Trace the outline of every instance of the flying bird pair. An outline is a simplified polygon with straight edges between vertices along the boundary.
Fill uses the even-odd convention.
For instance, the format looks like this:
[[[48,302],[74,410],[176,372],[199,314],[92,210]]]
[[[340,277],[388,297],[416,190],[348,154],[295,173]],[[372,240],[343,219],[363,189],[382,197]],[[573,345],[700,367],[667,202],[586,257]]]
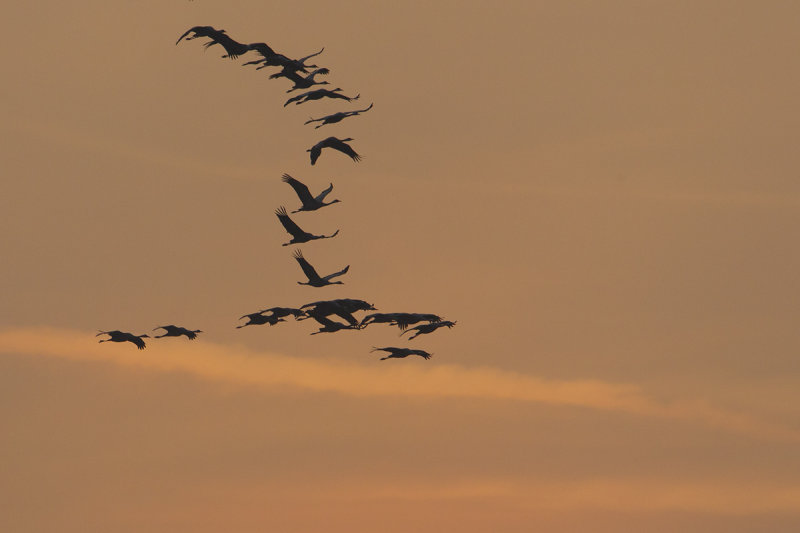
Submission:
[[[109,338],[98,341],[99,343],[106,342],[130,342],[136,345],[138,349],[142,350],[147,346],[142,339],[151,337],[147,334],[141,335],[135,335],[131,333],[117,330],[110,331],[101,331],[95,336],[108,335]],[[153,331],[160,329],[164,329],[166,333],[153,337],[156,338],[185,336],[191,340],[195,339],[198,333],[202,333],[202,330],[193,330],[173,325],[155,327]]]
[[[177,41],[176,46],[182,40],[191,40],[203,37],[211,39],[204,45],[206,49],[218,43],[226,52],[223,58],[235,59],[245,54],[249,51],[254,51],[262,55],[262,59],[248,62],[243,65],[260,64],[259,69],[269,66],[281,66],[284,72],[307,72],[307,68],[316,68],[316,65],[306,65],[305,61],[322,53],[324,48],[317,52],[296,60],[276,52],[264,42],[246,44],[238,42],[229,36],[224,29],[218,30],[210,26],[194,26],[181,35]],[[301,86],[295,88],[307,88]]]

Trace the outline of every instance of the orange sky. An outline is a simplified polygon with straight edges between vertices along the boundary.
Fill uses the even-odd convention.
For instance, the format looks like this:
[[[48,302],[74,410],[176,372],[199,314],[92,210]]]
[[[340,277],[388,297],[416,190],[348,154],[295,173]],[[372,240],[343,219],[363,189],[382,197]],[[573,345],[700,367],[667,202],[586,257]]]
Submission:
[[[800,527],[798,360],[800,188],[797,184],[800,73],[795,56],[798,7],[790,2],[356,2],[90,2],[44,2],[4,6],[2,161],[0,353],[0,458],[0,530],[19,532],[442,532],[713,532],[792,531]],[[458,325],[408,342],[387,326],[313,336],[309,321],[236,329],[242,313],[333,298],[365,298],[381,311],[435,312]],[[358,102],[316,102],[283,108],[289,83],[236,62],[220,58],[221,48],[174,40],[192,25],[215,25],[242,42],[263,42],[294,58],[326,48],[316,63],[330,68],[329,81]],[[337,205],[295,217],[305,230],[339,236],[298,247],[325,273],[351,265],[343,286],[307,288],[273,210],[300,206],[281,174],[289,173],[319,191],[333,181]],[[126,344],[96,343],[97,329],[144,333],[166,322],[206,331],[198,340],[152,339],[143,353]],[[330,151],[312,167],[305,150],[328,135],[354,138],[361,164]],[[379,361],[371,346],[411,346],[434,352],[434,358]],[[376,104],[365,115],[315,130],[305,119]]]

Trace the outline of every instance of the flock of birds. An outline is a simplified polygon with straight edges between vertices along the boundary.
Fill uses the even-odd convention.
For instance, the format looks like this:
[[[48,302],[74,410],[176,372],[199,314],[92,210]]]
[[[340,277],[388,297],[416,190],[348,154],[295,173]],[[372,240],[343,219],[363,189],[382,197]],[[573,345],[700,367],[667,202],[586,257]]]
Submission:
[[[442,319],[439,315],[422,313],[371,313],[358,320],[354,313],[366,311],[378,311],[373,305],[363,300],[345,298],[311,302],[298,308],[274,307],[243,315],[239,318],[248,320],[235,328],[267,324],[273,326],[291,316],[296,321],[313,320],[321,326],[310,334],[331,333],[343,330],[361,330],[372,324],[385,324],[398,327],[401,331],[400,336],[413,333],[407,340],[432,333],[440,328],[452,328],[457,322]],[[270,75],[270,79],[286,78],[294,84],[287,93],[330,83],[316,78],[331,73],[328,68],[306,63],[310,59],[320,55],[325,49],[298,59],[292,59],[275,51],[264,42],[246,44],[236,41],[223,30],[218,30],[210,26],[195,26],[183,33],[177,41],[208,38],[203,47],[221,46],[225,51],[223,58],[235,59],[250,52],[260,55],[259,59],[248,61],[243,65],[257,65],[257,70],[278,66],[280,70]],[[290,214],[317,210],[341,201],[337,199],[325,201],[333,189],[333,183],[314,197],[306,185],[285,173],[281,180],[293,188],[302,205]],[[321,276],[299,249],[293,255],[308,281],[296,283],[317,288],[344,283],[333,279],[347,274],[349,265],[336,272]],[[329,235],[317,235],[304,231],[291,218],[285,207],[281,206],[274,212],[291,239],[282,246],[306,243],[313,240],[333,238],[338,234],[338,230]],[[356,163],[362,158],[349,144],[351,138],[340,139],[331,135],[308,149],[311,165],[315,164],[326,147],[348,155]],[[319,88],[291,97],[284,103],[284,107],[292,103],[299,105],[309,101],[327,98],[351,102],[360,98],[360,93],[351,98],[341,94],[341,87],[330,90]],[[131,342],[141,349],[147,347],[143,339],[151,337],[146,334],[138,335],[118,330],[108,330],[96,334],[109,336],[98,342]],[[304,124],[316,124],[314,129],[365,113],[373,108],[372,104],[363,109],[344,111],[308,120]],[[421,349],[387,346],[373,348],[372,352],[379,351],[388,354],[380,360],[416,355],[428,360],[433,355]],[[164,333],[151,338],[184,336],[193,341],[202,330],[192,330],[174,325],[157,326],[153,331],[161,329]],[[333,316],[345,321],[334,320]]]

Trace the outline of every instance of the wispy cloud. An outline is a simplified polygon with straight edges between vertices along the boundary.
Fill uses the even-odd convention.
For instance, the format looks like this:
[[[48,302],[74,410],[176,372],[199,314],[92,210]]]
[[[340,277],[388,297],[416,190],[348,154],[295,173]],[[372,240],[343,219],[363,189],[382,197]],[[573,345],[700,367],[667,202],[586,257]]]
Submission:
[[[731,515],[744,515],[774,512],[800,513],[800,486],[794,485],[739,483],[735,484],[711,480],[689,480],[681,481],[639,478],[599,478],[564,482],[560,481],[526,482],[499,479],[467,480],[433,483],[426,479],[424,483],[398,482],[394,481],[390,484],[376,484],[364,480],[334,487],[321,487],[320,491],[325,499],[362,501],[405,501],[409,503],[439,501],[479,501],[484,503],[496,501],[531,510],[552,510],[567,511],[581,509],[611,510],[625,512],[650,512],[673,511],[698,512]]]
[[[263,506],[264,501],[279,501],[282,507],[289,508],[312,501],[315,508],[343,508],[352,511],[354,506],[368,513],[373,509],[384,509],[386,504],[418,509],[422,506],[439,508],[444,503],[450,508],[495,508],[522,513],[606,511],[630,513],[686,512],[733,516],[744,516],[771,513],[800,514],[800,486],[792,484],[740,482],[702,479],[674,480],[654,478],[593,478],[564,481],[558,480],[531,481],[509,478],[472,478],[433,480],[349,478],[338,477],[335,481],[317,480],[311,494],[306,483],[282,479],[280,483],[266,482],[240,484],[216,483],[194,488],[203,500],[215,501],[224,506],[230,501],[242,506],[241,513],[246,514],[248,508]]]
[[[483,367],[469,367],[431,362],[422,364],[416,361],[378,362],[376,356],[367,362],[352,362],[354,358],[300,358],[271,352],[255,351],[236,345],[222,345],[204,340],[191,343],[174,339],[150,342],[146,350],[140,351],[131,345],[97,344],[91,332],[48,328],[20,328],[0,331],[0,352],[81,360],[102,361],[156,371],[183,372],[205,379],[266,388],[284,385],[315,391],[367,397],[382,396],[436,397],[443,398],[464,397],[529,402],[621,412],[644,416],[692,421],[759,438],[800,442],[800,431],[760,420],[749,415],[732,412],[693,400],[658,400],[649,395],[637,385],[612,383],[596,380],[548,380],[537,376]],[[358,354],[362,361],[369,356]]]

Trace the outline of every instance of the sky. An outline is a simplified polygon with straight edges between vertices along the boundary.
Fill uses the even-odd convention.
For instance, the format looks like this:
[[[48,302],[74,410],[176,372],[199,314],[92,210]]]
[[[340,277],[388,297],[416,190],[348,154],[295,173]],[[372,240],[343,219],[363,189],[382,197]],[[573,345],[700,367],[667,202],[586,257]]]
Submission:
[[[0,530],[18,532],[442,532],[790,532],[800,528],[799,385],[800,156],[796,148],[800,124],[795,2],[619,1],[522,2],[198,1],[42,2],[5,5],[0,141],[3,164],[0,281]],[[242,314],[334,298],[363,298],[382,312],[435,313],[457,325],[410,341],[389,325],[313,336],[310,321],[236,329]],[[332,70],[326,79],[357,101],[321,101],[283,107],[291,84],[241,64],[257,55],[224,60],[222,48],[175,40],[195,24],[223,28],[238,42],[263,42],[293,58],[325,49],[313,61]],[[273,210],[300,206],[282,174],[288,173],[318,191],[333,183],[333,207],[293,216],[304,230],[337,237],[292,247]],[[97,343],[97,331],[118,329],[144,335],[163,323],[204,330],[197,339],[150,339],[142,352],[129,343]],[[308,288],[292,255],[294,247],[325,274],[351,265],[340,286]],[[351,137],[361,163],[329,150],[311,167],[306,150],[329,135]],[[434,357],[380,361],[372,346],[415,347]],[[371,111],[316,130],[305,120],[372,104]]]

